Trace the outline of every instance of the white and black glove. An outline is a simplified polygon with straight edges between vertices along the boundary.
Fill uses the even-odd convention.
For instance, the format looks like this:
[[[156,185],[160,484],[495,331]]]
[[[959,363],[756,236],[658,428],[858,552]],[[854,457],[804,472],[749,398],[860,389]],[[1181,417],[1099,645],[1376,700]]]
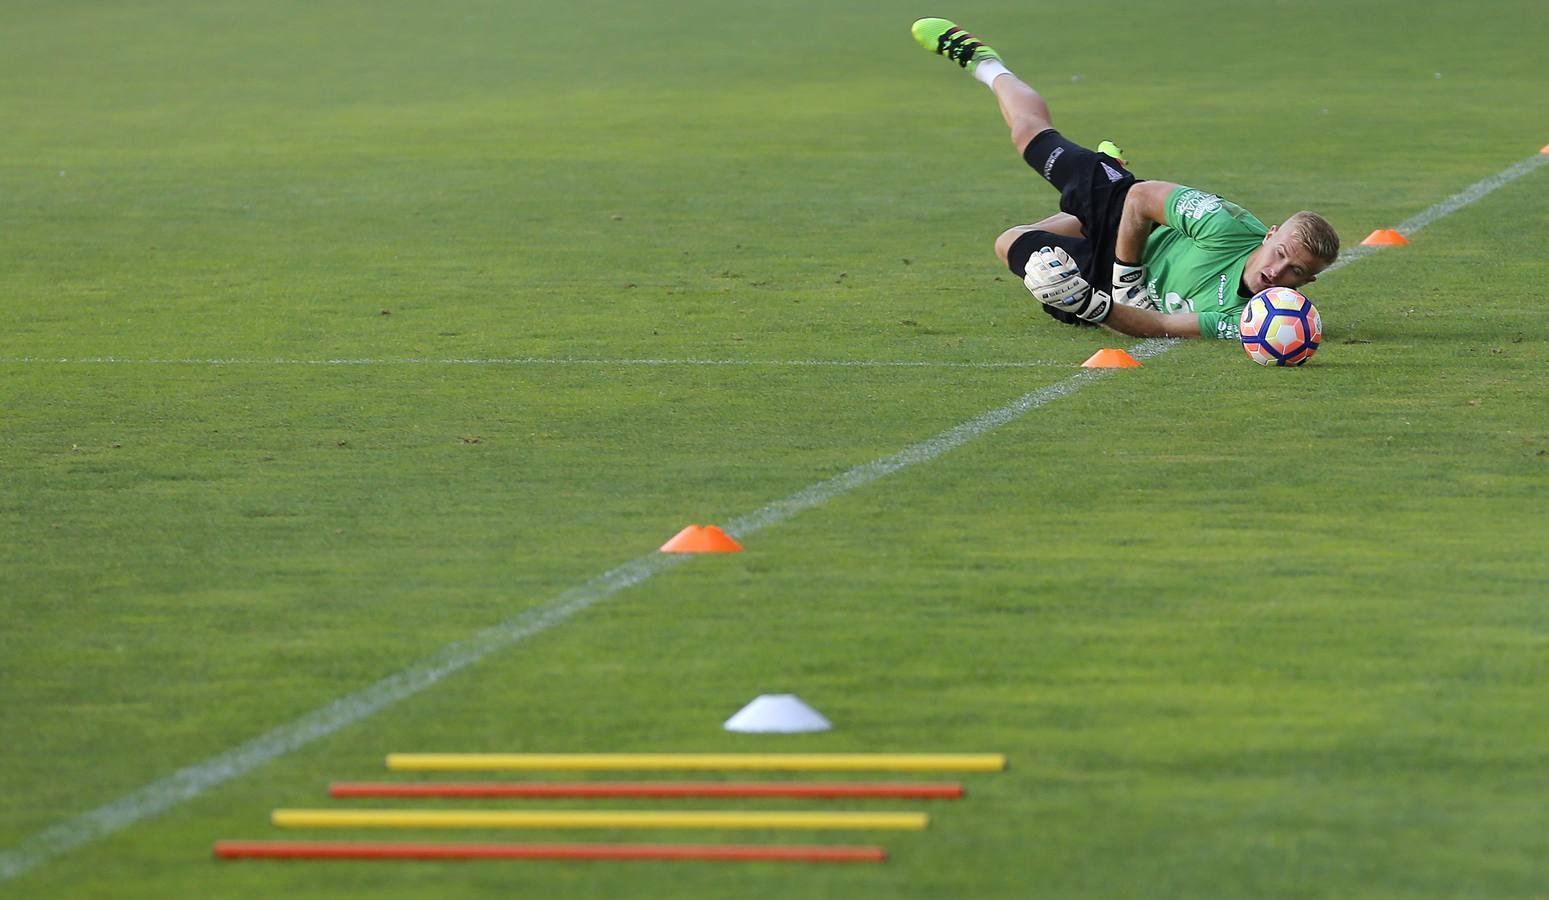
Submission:
[[[1146,272],[1143,264],[1131,264],[1115,260],[1111,283],[1113,301],[1128,306],[1158,311],[1159,307],[1149,294],[1146,283]]]
[[[1110,294],[1093,289],[1080,274],[1074,261],[1063,248],[1044,247],[1032,255],[1026,266],[1024,283],[1040,302],[1052,308],[1069,313],[1082,320],[1096,323],[1105,320],[1111,308]]]

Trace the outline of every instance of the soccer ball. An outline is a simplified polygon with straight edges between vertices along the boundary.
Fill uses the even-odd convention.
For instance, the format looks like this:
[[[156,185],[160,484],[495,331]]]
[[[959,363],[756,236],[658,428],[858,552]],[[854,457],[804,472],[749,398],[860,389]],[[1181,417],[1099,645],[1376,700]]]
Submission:
[[[1272,287],[1258,293],[1247,304],[1240,315],[1240,337],[1247,355],[1260,365],[1295,366],[1303,364],[1315,353],[1322,338],[1320,316],[1313,304],[1298,291],[1284,287]]]

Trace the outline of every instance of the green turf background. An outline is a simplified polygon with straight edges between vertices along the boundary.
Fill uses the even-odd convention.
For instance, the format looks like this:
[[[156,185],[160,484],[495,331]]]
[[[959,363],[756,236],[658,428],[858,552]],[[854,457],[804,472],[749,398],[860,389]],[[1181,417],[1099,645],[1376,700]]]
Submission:
[[[1111,337],[1055,327],[989,253],[997,232],[1051,212],[1054,194],[1016,161],[987,91],[909,42],[914,15],[949,14],[990,38],[1078,141],[1118,140],[1138,172],[1219,191],[1273,221],[1305,206],[1328,214],[1350,246],[1535,153],[1549,138],[1542,56],[1549,20],[1538,2],[1104,2],[1053,11],[979,1],[920,11],[881,3],[299,3],[17,3],[0,16],[0,850],[294,719],[648,552],[688,522],[726,521],[1060,381]],[[1090,385],[970,444],[750,536],[746,553],[676,567],[381,714],[0,886],[5,896],[442,897],[1536,897],[1548,879],[1549,679],[1549,353],[1540,330],[1549,175],[1542,169],[1315,286],[1328,344],[1304,370],[1261,370],[1228,345],[1193,343]],[[884,842],[894,855],[885,867],[579,864],[219,865],[208,858],[215,838],[271,837],[270,808],[324,804],[327,781],[375,779],[388,750],[789,750],[1005,751],[1010,772],[971,778],[922,835],[489,834],[476,839]],[[719,724],[755,694],[795,691],[837,724],[829,734],[783,738],[728,735]],[[1033,363],[1019,368],[406,362],[527,359]]]

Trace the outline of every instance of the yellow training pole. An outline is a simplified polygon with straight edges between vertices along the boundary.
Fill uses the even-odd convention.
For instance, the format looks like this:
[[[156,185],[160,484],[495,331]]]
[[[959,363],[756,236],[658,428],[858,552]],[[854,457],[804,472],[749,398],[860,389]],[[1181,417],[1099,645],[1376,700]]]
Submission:
[[[398,828],[534,828],[576,829],[591,828],[641,829],[658,828],[824,830],[845,829],[870,830],[925,830],[929,817],[923,813],[650,811],[347,810],[277,809],[271,815],[272,824],[279,827]]]
[[[467,771],[522,770],[526,771],[641,770],[804,771],[982,772],[1003,771],[1007,765],[1004,754],[815,753],[765,754],[670,753],[614,754],[391,753],[386,760],[388,769],[402,771]]]

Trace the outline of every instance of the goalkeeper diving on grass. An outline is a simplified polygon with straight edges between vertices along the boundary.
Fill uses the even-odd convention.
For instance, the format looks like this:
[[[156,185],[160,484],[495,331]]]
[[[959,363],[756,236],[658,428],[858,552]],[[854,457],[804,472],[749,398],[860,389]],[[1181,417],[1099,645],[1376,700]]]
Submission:
[[[1273,286],[1298,288],[1311,282],[1339,256],[1339,237],[1331,225],[1315,212],[1297,212],[1279,226],[1267,227],[1248,211],[1211,193],[1168,182],[1136,179],[1116,147],[1105,141],[1096,152],[1071,142],[1052,127],[1049,107],[1041,95],[1007,69],[998,53],[981,40],[944,18],[923,18],[912,24],[913,37],[921,46],[963,67],[994,92],[1013,142],[1027,164],[1060,191],[1060,213],[1033,224],[1012,227],[996,238],[995,253],[1056,319],[1075,324],[1101,324],[1124,334],[1140,337],[1207,337],[1237,340],[1239,313],[1254,294]]]

